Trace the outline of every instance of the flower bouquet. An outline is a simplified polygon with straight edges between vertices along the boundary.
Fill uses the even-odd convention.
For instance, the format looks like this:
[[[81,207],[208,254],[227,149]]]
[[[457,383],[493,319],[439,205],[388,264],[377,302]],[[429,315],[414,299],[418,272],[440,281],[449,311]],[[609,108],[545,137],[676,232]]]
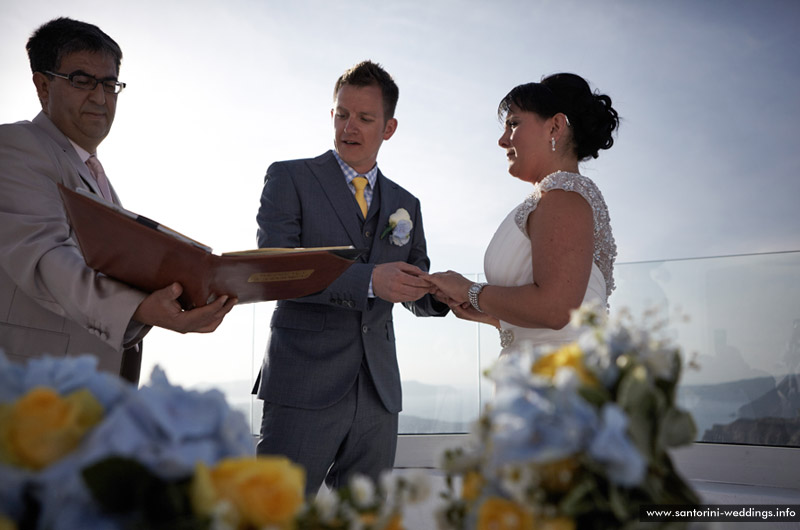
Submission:
[[[690,414],[677,408],[675,396],[681,369],[680,352],[664,339],[656,338],[664,323],[636,327],[627,313],[610,322],[604,308],[586,305],[573,313],[571,324],[583,329],[578,341],[556,349],[535,349],[522,342],[515,353],[502,356],[486,374],[496,385],[496,394],[472,430],[472,442],[466,447],[446,451],[443,460],[447,484],[442,509],[436,514],[440,529],[558,530],[623,529],[639,527],[640,506],[650,504],[697,505],[700,499],[674,469],[667,449],[694,441],[696,429]]]
[[[378,488],[368,479],[357,477],[348,488],[322,495],[308,502],[303,498],[305,470],[282,457],[254,457],[254,440],[243,415],[230,409],[219,391],[196,392],[171,385],[162,371],[156,367],[148,384],[140,390],[112,375],[98,372],[95,357],[32,359],[27,365],[13,364],[0,351],[0,529],[94,530],[143,529],[197,530],[304,529],[400,529],[403,503],[416,501],[425,490],[425,482],[387,475]]]

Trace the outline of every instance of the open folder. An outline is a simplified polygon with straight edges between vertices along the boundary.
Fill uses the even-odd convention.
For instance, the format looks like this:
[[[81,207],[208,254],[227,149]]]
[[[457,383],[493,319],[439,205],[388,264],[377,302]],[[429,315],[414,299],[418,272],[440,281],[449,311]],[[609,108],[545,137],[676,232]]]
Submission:
[[[85,189],[70,190],[59,183],[60,193],[75,236],[88,265],[99,272],[147,292],[152,292],[178,281],[184,289],[179,301],[185,309],[204,305],[218,296],[227,295],[238,298],[239,303],[295,298],[321,291],[346,270],[364,251],[350,247],[329,247],[294,249],[260,249],[214,255],[210,248],[151,220],[105,201]]]

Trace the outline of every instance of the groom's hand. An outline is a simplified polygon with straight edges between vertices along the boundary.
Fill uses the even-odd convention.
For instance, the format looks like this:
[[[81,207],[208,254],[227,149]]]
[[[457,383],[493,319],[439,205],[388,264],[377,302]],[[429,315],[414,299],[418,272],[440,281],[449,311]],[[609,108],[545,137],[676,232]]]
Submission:
[[[416,301],[429,292],[430,284],[422,277],[425,273],[417,267],[405,262],[392,262],[376,265],[372,274],[373,292],[377,297],[394,303]]]

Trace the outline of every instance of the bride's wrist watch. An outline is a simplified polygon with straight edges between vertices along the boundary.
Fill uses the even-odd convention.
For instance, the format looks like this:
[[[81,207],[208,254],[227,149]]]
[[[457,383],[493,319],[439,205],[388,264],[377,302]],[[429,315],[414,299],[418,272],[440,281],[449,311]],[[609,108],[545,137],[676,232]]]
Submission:
[[[479,312],[483,312],[479,305],[478,300],[478,296],[486,285],[489,285],[486,283],[478,283],[476,282],[471,285],[468,291],[468,299],[471,305]]]

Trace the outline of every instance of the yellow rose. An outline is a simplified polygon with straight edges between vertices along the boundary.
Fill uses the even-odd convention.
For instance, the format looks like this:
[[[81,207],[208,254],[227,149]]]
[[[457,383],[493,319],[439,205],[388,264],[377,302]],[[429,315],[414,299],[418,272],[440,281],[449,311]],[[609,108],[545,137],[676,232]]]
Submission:
[[[523,507],[512,501],[496,497],[491,497],[482,503],[478,511],[477,530],[534,530],[534,519],[532,514]]]
[[[574,370],[583,384],[594,386],[598,385],[599,383],[593,374],[587,370],[583,363],[583,354],[577,343],[570,343],[560,348],[554,352],[539,358],[534,364],[532,368],[532,373],[548,377],[553,378],[558,370],[563,367],[570,367]]]
[[[54,390],[42,387],[36,387],[13,403],[0,405],[0,461],[34,470],[40,470],[74,450],[80,443],[86,433],[101,421],[103,416],[103,407],[91,393],[85,389],[76,391],[64,397],[59,396]]]
[[[468,472],[464,478],[462,489],[462,498],[467,501],[474,501],[479,495],[484,482],[483,478],[479,472],[473,471]]]
[[[192,488],[192,497],[195,510],[202,514],[209,515],[220,501],[227,501],[233,507],[237,522],[229,521],[241,528],[272,526],[282,528],[290,528],[294,517],[303,505],[304,496],[305,470],[284,457],[271,456],[257,458],[247,457],[227,459],[219,462],[216,467],[209,469],[201,462],[197,466]]]

